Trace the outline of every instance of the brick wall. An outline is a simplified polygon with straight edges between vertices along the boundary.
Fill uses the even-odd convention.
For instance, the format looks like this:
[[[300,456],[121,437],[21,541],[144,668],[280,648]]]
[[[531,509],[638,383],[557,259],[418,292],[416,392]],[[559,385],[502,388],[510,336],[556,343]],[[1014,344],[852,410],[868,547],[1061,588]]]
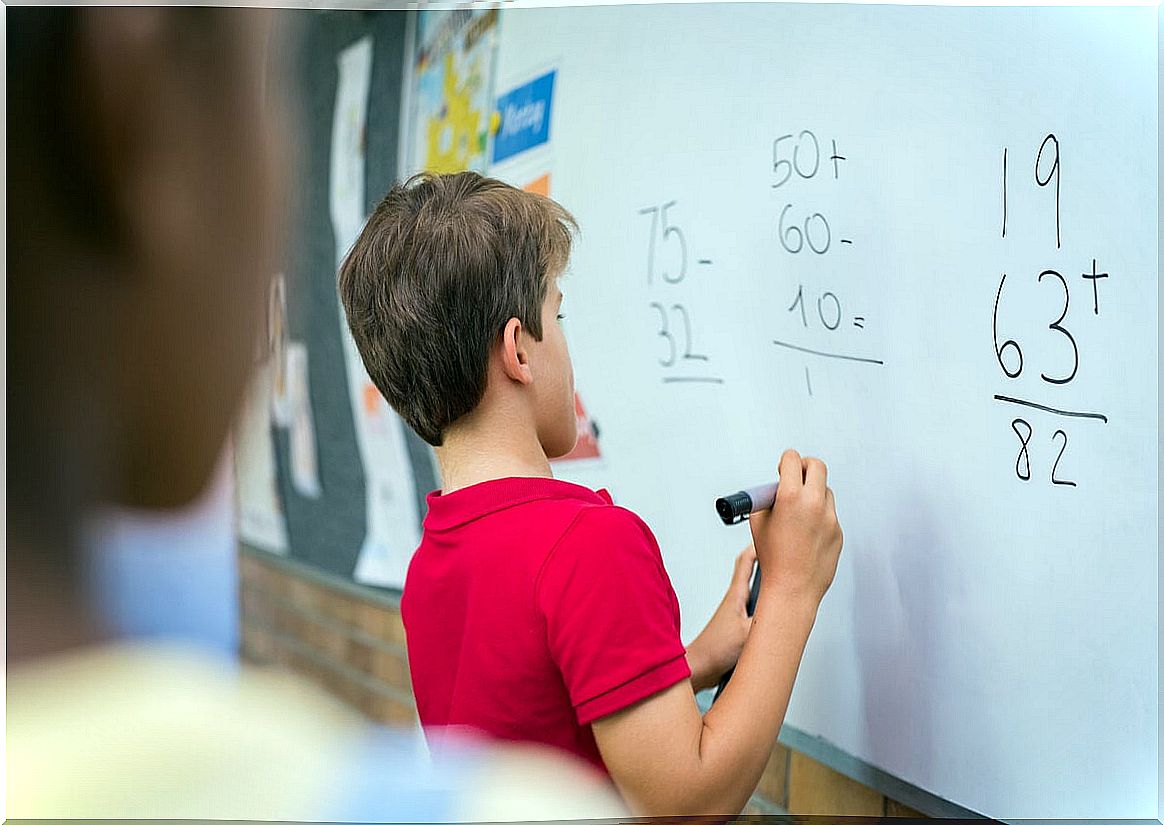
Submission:
[[[416,712],[409,681],[404,635],[397,601],[386,595],[326,577],[305,566],[245,549],[240,553],[240,580],[242,656],[250,661],[283,667],[308,678],[378,722],[396,725],[416,725]],[[745,814],[793,813],[798,815],[915,817],[920,814],[798,752],[777,744],[755,795]]]
[[[307,568],[257,552],[240,552],[241,651],[244,658],[253,662],[280,666],[310,679],[376,721],[396,725],[416,724],[416,712],[409,680],[404,635],[398,607],[388,597],[379,597],[352,585],[332,582]]]
[[[917,818],[922,814],[798,752],[777,743],[774,749],[756,792],[745,813],[754,814],[790,813],[796,815],[885,817]]]

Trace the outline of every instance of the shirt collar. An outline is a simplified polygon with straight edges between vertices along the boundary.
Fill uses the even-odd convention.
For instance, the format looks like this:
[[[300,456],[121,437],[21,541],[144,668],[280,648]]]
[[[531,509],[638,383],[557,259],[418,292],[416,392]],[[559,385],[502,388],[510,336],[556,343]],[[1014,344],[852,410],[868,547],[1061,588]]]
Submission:
[[[460,526],[470,521],[503,509],[540,499],[576,499],[595,504],[612,504],[611,496],[605,487],[596,491],[581,485],[549,477],[506,477],[480,482],[447,494],[438,489],[426,494],[427,510],[423,525],[425,530],[445,530]]]

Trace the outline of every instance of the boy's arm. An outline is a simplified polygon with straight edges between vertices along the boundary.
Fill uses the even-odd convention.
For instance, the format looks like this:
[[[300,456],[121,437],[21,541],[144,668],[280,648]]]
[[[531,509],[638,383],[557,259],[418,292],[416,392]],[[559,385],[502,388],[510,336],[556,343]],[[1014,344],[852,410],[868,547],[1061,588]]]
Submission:
[[[695,693],[715,686],[723,675],[736,665],[749,631],[751,619],[746,610],[750,592],[750,581],[756,557],[754,546],[750,544],[736,557],[731,583],[723,599],[708,624],[686,649],[687,659],[691,672],[691,684]]]
[[[622,711],[593,722],[592,730],[607,768],[626,801],[638,816],[736,814],[742,809],[757,786],[784,718],[802,652],[815,618],[816,606],[811,600],[762,588],[752,629],[732,679],[717,702],[705,716],[701,716],[689,681],[684,681]]]
[[[743,808],[759,781],[784,718],[798,666],[820,602],[835,573],[842,539],[823,463],[786,451],[781,461],[780,486],[774,511],[752,515],[752,532],[764,577],[752,625],[732,680],[715,706],[701,718],[688,680],[591,724],[596,741],[609,772],[630,806],[640,815],[735,815]]]
[[[698,693],[717,684],[718,678],[714,675],[708,658],[701,653],[697,645],[698,639],[686,648],[686,658],[691,671],[690,683],[694,694]]]

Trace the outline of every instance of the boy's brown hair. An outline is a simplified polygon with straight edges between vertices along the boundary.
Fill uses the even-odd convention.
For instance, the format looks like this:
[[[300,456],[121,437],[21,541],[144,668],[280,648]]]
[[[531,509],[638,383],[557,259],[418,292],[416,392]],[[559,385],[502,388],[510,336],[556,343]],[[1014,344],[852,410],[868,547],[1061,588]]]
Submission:
[[[375,209],[339,271],[338,289],[354,340],[370,377],[390,405],[430,446],[441,446],[445,429],[479,405],[486,388],[488,357],[509,319],[516,316],[537,341],[542,339],[541,309],[550,281],[566,268],[576,221],[566,210],[550,199],[471,172],[444,175],[422,173],[394,186]]]

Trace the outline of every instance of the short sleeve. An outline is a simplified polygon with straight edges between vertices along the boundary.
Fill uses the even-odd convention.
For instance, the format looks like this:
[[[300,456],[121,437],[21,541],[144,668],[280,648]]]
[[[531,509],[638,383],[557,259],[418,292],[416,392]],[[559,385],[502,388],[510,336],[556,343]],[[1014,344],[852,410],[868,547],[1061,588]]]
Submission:
[[[587,508],[581,512],[548,555],[537,580],[537,603],[545,619],[549,651],[560,671],[581,726],[620,710],[691,676],[680,634],[678,603],[655,540],[648,527],[630,511],[614,506]]]

